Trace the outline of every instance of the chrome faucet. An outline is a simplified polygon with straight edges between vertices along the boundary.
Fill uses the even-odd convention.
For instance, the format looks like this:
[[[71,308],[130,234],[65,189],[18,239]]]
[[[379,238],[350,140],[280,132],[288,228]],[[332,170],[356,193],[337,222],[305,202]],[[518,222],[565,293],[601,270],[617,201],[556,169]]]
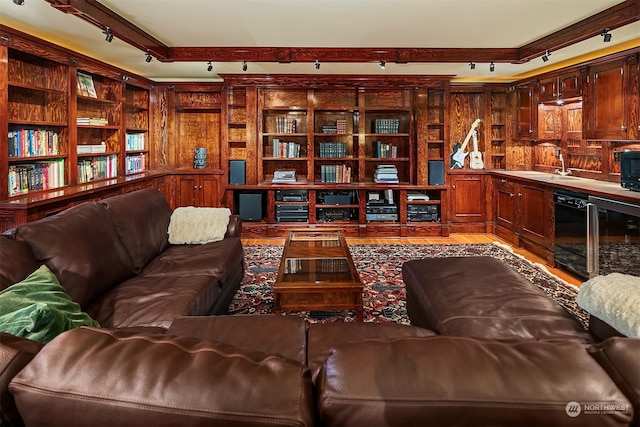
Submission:
[[[557,173],[563,176],[567,176],[567,175],[571,174],[571,170],[567,169],[565,169],[565,165],[563,155],[560,153],[558,157],[558,158],[561,162],[562,168],[555,171]]]

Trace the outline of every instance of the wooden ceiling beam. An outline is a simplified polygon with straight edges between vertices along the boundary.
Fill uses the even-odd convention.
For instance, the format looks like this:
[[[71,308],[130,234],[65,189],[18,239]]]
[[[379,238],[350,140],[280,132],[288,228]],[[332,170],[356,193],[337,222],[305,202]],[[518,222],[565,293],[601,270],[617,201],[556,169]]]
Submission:
[[[605,28],[611,30],[633,23],[640,20],[640,0],[627,0],[621,3],[592,16],[584,19],[574,24],[528,44],[519,48],[518,59],[517,63],[524,63],[543,55],[547,50],[551,52],[580,42],[601,34]]]
[[[204,61],[227,62],[277,62],[282,63],[305,62],[312,62],[359,63],[385,61],[389,63],[443,62],[456,63],[473,61],[478,62],[512,62],[518,59],[518,49],[475,49],[453,48],[320,48],[280,47],[176,47],[170,49],[170,57],[172,61]]]
[[[108,28],[114,36],[142,50],[147,51],[161,62],[192,62],[203,61],[226,62],[277,62],[281,63],[310,62],[359,63],[385,61],[389,63],[452,63],[471,62],[524,63],[542,55],[547,51],[554,51],[598,35],[606,28],[611,30],[640,20],[640,0],[628,0],[558,31],[518,48],[340,48],[318,47],[169,47],[127,20],[95,0],[45,0],[55,8],[65,13],[73,14],[104,30]]]
[[[170,48],[135,25],[95,0],[44,0],[50,3],[52,7],[65,13],[73,14],[103,30],[107,28],[117,38],[143,51],[148,51],[159,60],[164,61],[169,61],[168,54]]]

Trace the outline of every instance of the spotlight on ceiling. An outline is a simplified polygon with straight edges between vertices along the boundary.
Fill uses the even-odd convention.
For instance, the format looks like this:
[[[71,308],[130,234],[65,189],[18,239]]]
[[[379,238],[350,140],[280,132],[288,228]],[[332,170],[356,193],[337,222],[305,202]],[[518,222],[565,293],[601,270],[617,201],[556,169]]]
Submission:
[[[103,34],[105,34],[105,41],[111,43],[114,37],[114,36],[111,32],[109,27],[107,27],[103,30]]]
[[[214,69],[213,68],[212,61],[208,61],[207,71],[210,72]]]
[[[490,64],[489,68],[490,72],[494,72],[495,70],[495,65],[493,61]]]
[[[603,42],[607,43],[611,41],[612,36],[609,32],[609,28],[605,28],[601,34],[602,37],[603,35]]]
[[[17,5],[24,5],[24,0],[13,0],[13,3]]]
[[[247,71],[248,67],[247,61],[245,61],[247,60],[243,61],[242,69],[243,71]]]
[[[469,64],[471,70],[475,70],[476,66],[476,65],[472,60]]]
[[[146,57],[145,60],[148,64],[149,63],[151,62],[153,58],[152,55],[151,55],[149,50],[148,49],[145,53]]]
[[[380,60],[380,67],[381,69],[385,69],[386,65],[386,63],[383,59],[381,62]]]
[[[315,63],[315,69],[318,70],[320,69],[320,64],[319,60],[316,60]]]
[[[551,54],[548,49],[541,57],[541,58],[543,62],[547,62],[549,60],[549,56],[551,56]]]

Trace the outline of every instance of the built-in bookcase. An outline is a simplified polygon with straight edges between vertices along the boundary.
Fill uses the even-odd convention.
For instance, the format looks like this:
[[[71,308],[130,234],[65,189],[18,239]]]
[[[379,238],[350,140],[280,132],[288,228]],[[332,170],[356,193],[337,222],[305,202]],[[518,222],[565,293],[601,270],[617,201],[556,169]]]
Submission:
[[[120,169],[122,140],[121,138],[122,100],[122,82],[78,69],[76,77],[77,86],[76,107],[76,123],[77,135],[76,139],[77,171],[77,182],[82,183],[118,177]]]
[[[485,169],[506,169],[506,165],[507,125],[507,93],[503,90],[494,90],[487,93],[487,99],[490,104],[487,110],[489,113],[489,122],[486,128],[487,134],[485,140]]]
[[[444,185],[428,185],[426,177],[427,164],[430,159],[443,161],[445,157],[447,88],[441,85],[431,94],[430,90],[410,87],[377,87],[367,88],[356,86],[341,88],[258,87],[256,100],[257,144],[256,181],[241,185],[230,185],[226,189],[233,193],[233,203],[239,212],[247,201],[246,193],[259,193],[263,205],[262,220],[249,220],[243,228],[247,234],[279,235],[292,225],[339,226],[351,234],[391,236],[418,234],[443,235],[448,231],[442,224],[442,202],[446,189]],[[295,179],[276,179],[281,172],[295,171]],[[409,190],[421,191],[421,198],[409,200]],[[426,104],[426,95],[429,90],[430,104]],[[229,105],[228,110],[231,118],[233,107]],[[251,152],[247,148],[247,158],[251,158]],[[424,97],[425,105],[418,104]],[[422,129],[418,129],[418,116]],[[253,175],[248,167],[247,175]]]
[[[399,183],[414,183],[412,163],[415,148],[413,131],[412,94],[410,90],[380,90],[382,91],[364,92],[364,112],[360,129],[364,135],[364,141],[361,145],[364,165],[359,178],[360,182],[374,182],[374,173],[380,165],[393,165],[397,169]]]
[[[63,55],[29,49],[22,50],[10,45],[0,47],[0,93],[7,112],[0,117],[0,148],[0,162],[2,169],[0,176],[0,201],[106,179],[111,179],[149,170],[150,105],[150,92],[141,81],[134,79],[138,83],[129,85],[120,73],[107,68],[103,70],[94,64],[71,61]]]
[[[63,187],[68,184],[68,159],[69,141],[68,118],[68,102],[69,78],[67,66],[45,59],[15,50],[5,48],[4,55],[7,60],[7,118],[7,144],[2,146],[7,147],[1,158],[6,158],[7,172],[2,174],[1,183],[0,198],[11,197],[38,191]]]
[[[260,100],[262,104],[259,111],[260,135],[261,146],[258,155],[260,169],[257,174],[265,181],[272,181],[275,171],[295,171],[297,180],[307,181],[313,179],[308,169],[310,149],[308,135],[308,107],[306,90],[264,90]]]
[[[141,173],[149,168],[149,136],[150,108],[149,91],[132,85],[126,84],[125,89],[124,107],[125,113],[125,174]]]

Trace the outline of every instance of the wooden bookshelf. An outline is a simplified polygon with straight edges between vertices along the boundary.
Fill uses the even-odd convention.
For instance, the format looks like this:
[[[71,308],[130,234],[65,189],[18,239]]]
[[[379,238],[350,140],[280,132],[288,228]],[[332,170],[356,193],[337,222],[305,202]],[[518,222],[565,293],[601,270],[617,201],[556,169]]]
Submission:
[[[227,186],[225,199],[234,210],[239,211],[239,195],[246,193],[260,193],[265,206],[262,221],[248,221],[243,226],[243,233],[261,235],[281,235],[292,225],[339,226],[350,235],[380,235],[395,236],[416,234],[447,235],[447,227],[442,225],[442,200],[446,198],[446,185],[428,185],[426,171],[428,159],[443,160],[446,154],[446,104],[448,86],[438,81],[437,88],[385,87],[358,85],[336,88],[329,87],[297,86],[288,81],[287,87],[275,87],[272,81],[270,86],[257,87],[257,120],[255,182]],[[393,200],[395,216],[372,220],[368,216],[367,203],[376,193]],[[398,172],[398,182],[375,182],[373,173],[382,165],[394,165]],[[295,171],[296,183],[281,183],[272,181],[277,171]],[[408,191],[418,189],[428,196],[428,201],[407,202]],[[422,211],[426,205],[433,214],[429,221],[421,221],[415,210]],[[303,212],[302,217],[290,220],[288,216],[277,213],[287,210]],[[426,133],[418,132],[418,122],[428,127]],[[420,102],[428,92],[431,104]],[[328,201],[335,197],[340,200],[339,205]],[[229,138],[229,154],[234,140]],[[420,139],[426,149],[418,149]],[[246,156],[251,158],[251,150],[247,147]],[[247,168],[247,176],[252,176],[254,172]],[[233,107],[227,106],[229,118]]]
[[[2,128],[9,130],[2,133],[0,146],[5,147],[0,157],[4,172],[0,178],[0,199],[64,187],[69,184],[69,136],[68,117],[69,81],[68,66],[13,49],[0,46],[0,63],[6,64],[6,69],[2,92],[6,97],[2,104],[7,106]]]

